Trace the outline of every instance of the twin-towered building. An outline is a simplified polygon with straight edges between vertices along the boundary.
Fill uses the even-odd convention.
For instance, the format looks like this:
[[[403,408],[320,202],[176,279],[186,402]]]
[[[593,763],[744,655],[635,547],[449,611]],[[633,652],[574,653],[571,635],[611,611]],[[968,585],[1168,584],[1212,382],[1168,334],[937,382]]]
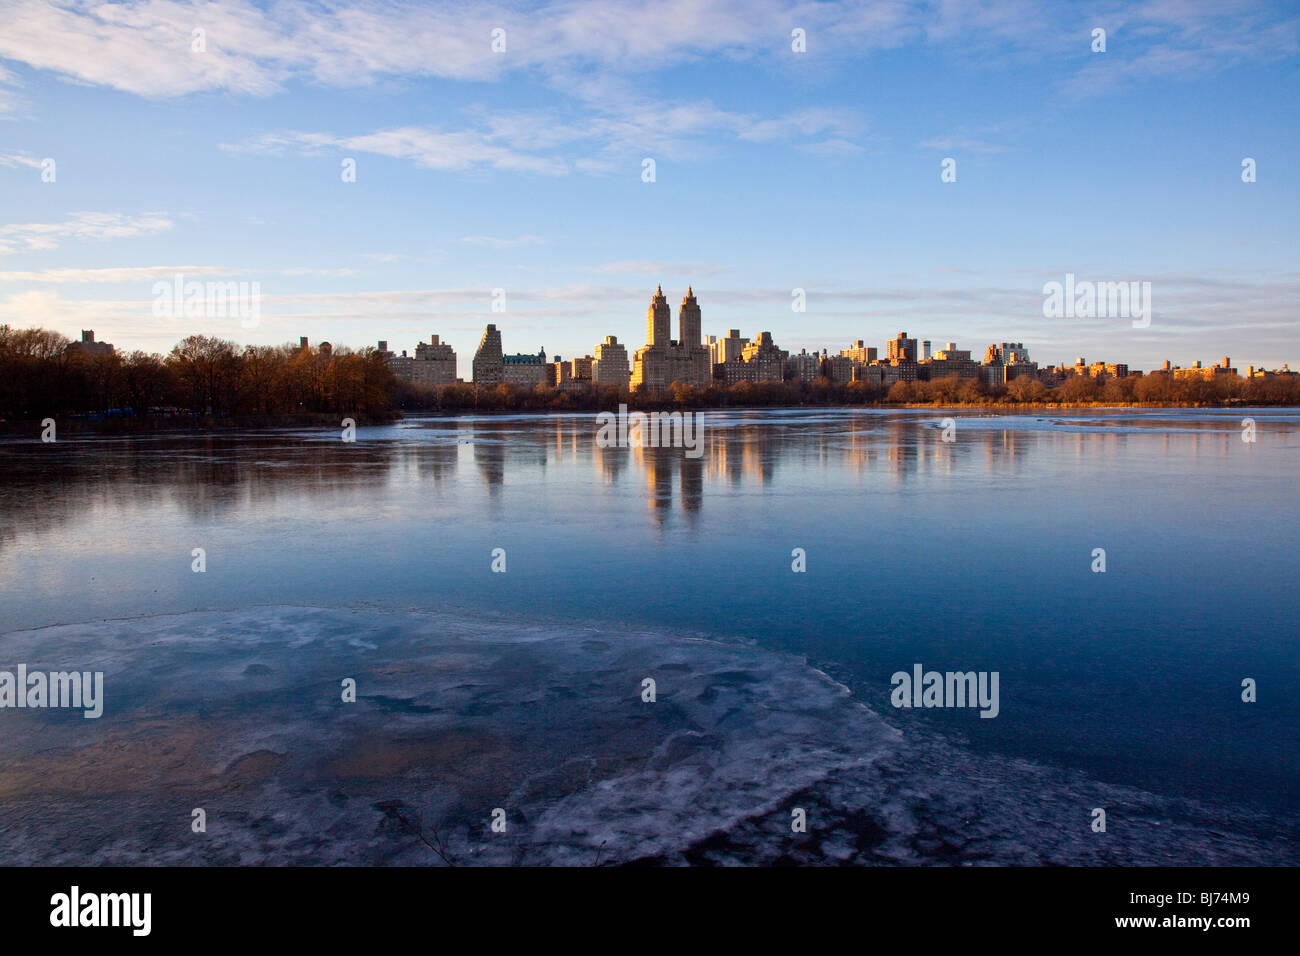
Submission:
[[[678,310],[679,338],[674,341],[670,335],[671,314],[669,305],[660,285],[656,291],[647,310],[647,344],[635,352],[630,382],[631,388],[654,392],[665,392],[674,381],[698,388],[708,388],[713,379],[709,348],[702,343],[701,309],[690,286]]]

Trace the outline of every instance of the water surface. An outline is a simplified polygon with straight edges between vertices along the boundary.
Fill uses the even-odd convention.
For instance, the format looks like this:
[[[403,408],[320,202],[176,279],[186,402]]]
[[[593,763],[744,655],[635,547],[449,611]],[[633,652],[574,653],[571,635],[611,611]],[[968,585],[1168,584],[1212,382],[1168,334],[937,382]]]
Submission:
[[[475,828],[479,804],[514,801],[536,863],[634,859],[850,862],[1296,862],[1298,687],[1294,597],[1300,416],[1290,411],[1120,410],[1026,415],[860,410],[706,412],[704,451],[597,448],[594,415],[433,417],[359,430],[354,444],[332,429],[0,441],[0,666],[88,667],[97,660],[107,672],[106,713],[98,722],[54,711],[0,712],[19,733],[4,734],[0,825],[18,847],[74,802],[90,845],[70,840],[64,861],[132,859],[169,844],[164,803],[137,809],[137,844],[120,845],[133,766],[165,793],[241,794],[303,812],[302,833],[315,832],[331,805],[353,837],[267,841],[245,803],[239,838],[203,850],[211,861],[438,862],[402,822],[420,814],[449,819],[463,857],[497,861]],[[975,710],[893,709],[889,676],[920,662],[928,669],[1000,672],[1000,716],[981,720]],[[791,799],[837,821],[838,842],[785,846]],[[369,689],[350,712],[336,708],[337,680],[355,671]],[[1088,828],[1089,809],[1110,800],[1112,821],[1104,849]],[[435,678],[464,667],[481,674],[475,693]],[[640,703],[642,671],[659,668],[660,702]],[[449,633],[494,645],[488,658],[466,655]],[[178,862],[198,858],[183,826],[170,853]],[[178,755],[169,770],[150,758],[161,741]],[[1241,441],[1243,414],[1257,420],[1257,442]],[[1241,702],[1241,680],[1258,682],[1258,703]],[[505,549],[507,573],[490,571],[495,548]],[[1092,572],[1094,548],[1106,549],[1106,573]],[[205,549],[206,572],[191,571],[193,548]],[[806,552],[806,573],[791,572],[795,548]],[[938,426],[949,414],[957,423],[952,443]],[[583,773],[543,775],[557,764]]]

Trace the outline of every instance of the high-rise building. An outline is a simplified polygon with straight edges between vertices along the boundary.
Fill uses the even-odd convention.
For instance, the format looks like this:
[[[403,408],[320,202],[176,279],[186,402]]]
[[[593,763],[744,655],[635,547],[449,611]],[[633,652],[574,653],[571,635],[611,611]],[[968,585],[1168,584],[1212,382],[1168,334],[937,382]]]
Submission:
[[[765,331],[758,334],[758,339],[745,347],[742,353],[742,359],[746,364],[755,366],[757,370],[757,381],[773,380],[780,381],[784,377],[785,362],[789,354],[775,345],[771,332]]]
[[[739,359],[745,346],[749,344],[749,338],[741,337],[738,329],[730,329],[727,338],[709,336],[710,361],[713,365]]]
[[[671,310],[667,300],[659,286],[647,309],[647,347],[661,346],[667,347],[670,343]]]
[[[851,348],[841,350],[840,356],[850,359],[855,364],[860,365],[878,361],[878,350],[874,347],[866,347],[863,340],[859,339],[855,341]]]
[[[440,336],[431,334],[429,343],[417,343],[414,358],[401,361],[390,360],[390,367],[398,374],[417,384],[429,387],[456,383],[456,355],[451,346],[440,341]]]
[[[980,377],[980,364],[971,359],[969,350],[957,350],[955,342],[946,342],[944,349],[937,350],[929,360],[920,362],[920,377],[924,380],[938,380],[955,377],[969,379],[976,379]]]
[[[591,374],[593,383],[602,386],[611,385],[624,390],[629,387],[630,375],[626,347],[618,342],[616,336],[606,336],[603,342],[595,346],[595,354],[592,361]]]
[[[917,339],[907,337],[907,332],[900,332],[896,338],[887,342],[887,356],[891,363],[895,361],[905,359],[915,363],[917,357]]]
[[[570,364],[562,360],[561,356],[556,355],[547,368],[547,384],[553,387],[561,387],[571,382],[571,369]]]
[[[777,347],[770,332],[761,332],[757,340],[746,344],[739,356],[713,366],[712,374],[714,379],[730,385],[740,382],[779,381],[784,379],[790,357],[788,352]],[[796,374],[798,370],[792,370],[792,374]]]
[[[569,363],[571,371],[571,377],[574,382],[583,383],[590,383],[592,379],[594,360],[593,356],[589,355],[572,359]]]
[[[1237,375],[1237,369],[1231,366],[1230,358],[1225,356],[1219,364],[1211,366],[1203,366],[1201,361],[1197,360],[1192,368],[1184,369],[1175,367],[1172,371],[1174,378],[1200,378],[1208,380],[1212,380],[1218,376]]]
[[[704,389],[711,383],[709,350],[701,341],[701,312],[690,287],[679,308],[679,341],[669,339],[669,324],[670,314],[667,301],[660,286],[656,291],[647,310],[647,344],[635,352],[630,386],[654,393],[666,391],[674,381]]]
[[[801,349],[800,353],[790,355],[786,361],[786,372],[789,377],[809,384],[822,375],[822,356],[815,352],[810,353],[805,349]]]
[[[1038,364],[1030,361],[1028,351],[1022,343],[991,343],[986,350],[985,357],[980,369],[981,376],[988,385],[997,386],[1018,378],[1039,378]],[[1083,367],[1083,359],[1079,359],[1079,366]]]
[[[491,386],[501,384],[504,380],[504,359],[500,332],[494,324],[488,324],[473,359],[473,380],[475,384]]]
[[[835,356],[830,356],[823,350],[823,372],[831,381],[846,383],[856,380],[858,370],[870,366],[870,363],[865,364],[857,362],[852,358],[843,354]]]

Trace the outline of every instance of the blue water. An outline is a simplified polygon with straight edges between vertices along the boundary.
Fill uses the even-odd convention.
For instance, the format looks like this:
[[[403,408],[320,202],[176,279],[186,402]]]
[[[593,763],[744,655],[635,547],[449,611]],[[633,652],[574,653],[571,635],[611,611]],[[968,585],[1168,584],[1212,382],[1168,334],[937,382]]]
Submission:
[[[704,455],[692,460],[679,449],[600,449],[593,415],[420,418],[358,431],[355,444],[326,429],[0,442],[0,619],[6,632],[66,624],[270,605],[486,613],[520,622],[751,640],[757,649],[803,656],[905,735],[948,740],[963,753],[1031,762],[1106,784],[1287,816],[1300,812],[1300,673],[1297,668],[1296,598],[1300,414],[1256,409],[1247,412],[1118,410],[1024,415],[874,410],[706,412]],[[926,669],[1000,672],[1000,715],[981,720],[973,709],[893,709],[889,676],[920,662]],[[1242,442],[1240,419],[1248,414],[1257,421],[1257,442]],[[1258,702],[1240,700],[1244,678],[1257,681]],[[507,573],[491,572],[494,548],[505,548]],[[191,572],[193,548],[206,550],[206,573]],[[1094,548],[1106,549],[1106,573],[1092,572]],[[956,420],[954,442],[943,442],[940,418]],[[790,569],[796,547],[806,550],[806,573]]]

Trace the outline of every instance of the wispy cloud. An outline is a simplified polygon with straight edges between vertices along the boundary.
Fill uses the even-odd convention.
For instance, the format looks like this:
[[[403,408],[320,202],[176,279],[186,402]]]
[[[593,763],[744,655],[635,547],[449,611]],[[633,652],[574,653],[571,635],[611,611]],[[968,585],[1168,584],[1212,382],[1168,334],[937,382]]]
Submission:
[[[1004,145],[962,135],[946,135],[932,138],[917,144],[922,148],[939,150],[944,152],[959,153],[994,154],[1005,152],[1010,148]]]
[[[366,153],[405,160],[425,168],[456,171],[484,168],[554,175],[576,172],[604,173],[638,163],[645,155],[684,162],[710,155],[725,143],[788,144],[832,154],[852,153],[860,148],[851,139],[861,134],[865,125],[849,111],[810,109],[765,119],[746,113],[720,109],[708,101],[669,103],[635,100],[622,103],[591,105],[589,115],[565,114],[552,110],[495,113],[460,131],[408,126],[348,136],[319,132],[280,131],[261,134],[241,143],[223,143],[220,148],[234,154],[278,155],[290,150],[309,155],[329,149],[339,155]]]
[[[54,268],[24,271],[0,271],[0,283],[13,282],[51,284],[86,284],[90,283],[117,284],[152,282],[158,280],[170,280],[183,275],[186,279],[207,276],[239,276],[256,278],[255,273],[291,277],[344,278],[356,276],[356,271],[349,268],[319,268],[309,267],[263,270],[224,266],[202,265],[140,266],[87,268]]]
[[[42,160],[28,153],[0,153],[0,165],[9,168],[15,168],[22,166],[38,169],[42,168]]]
[[[533,235],[524,235],[519,237],[508,238],[485,236],[470,236],[462,237],[460,241],[467,244],[488,247],[496,249],[503,249],[531,245],[541,245],[546,242],[543,238]]]
[[[321,4],[303,0],[140,0],[129,5],[69,0],[61,3],[7,3],[0,58],[55,72],[77,82],[107,86],[144,96],[167,97],[211,90],[266,96],[297,80],[335,87],[367,86],[389,77],[485,81],[516,73],[538,73],[556,83],[578,84],[590,69],[635,75],[705,59],[746,59],[788,51],[788,24],[798,24],[808,32],[808,55],[785,60],[791,70],[914,43],[970,50],[995,45],[1000,52],[1057,56],[1094,24],[1107,27],[1115,41],[1105,62],[1092,60],[1076,81],[1084,88],[1115,84],[1130,76],[1194,72],[1251,58],[1288,56],[1297,51],[1297,17],[1259,8],[1243,0],[1151,0],[1091,10],[1086,25],[1071,8],[1042,0],[1006,0],[1000,3],[917,0],[832,0],[814,4],[793,0],[557,0],[529,9],[506,9],[491,0],[468,0],[448,7],[410,1]],[[491,30],[506,29],[507,52],[496,55],[491,48]],[[195,50],[195,29],[203,31],[203,50]]]
[[[622,260],[595,267],[589,270],[598,274],[615,275],[674,276],[685,276],[701,278],[724,274],[731,271],[729,267],[689,262],[677,262],[653,260]]]
[[[162,214],[148,213],[134,217],[121,214],[92,212],[81,212],[59,223],[31,223],[0,226],[0,255],[34,251],[47,251],[57,248],[62,241],[68,239],[101,241],[153,235],[170,230],[172,221]]]

